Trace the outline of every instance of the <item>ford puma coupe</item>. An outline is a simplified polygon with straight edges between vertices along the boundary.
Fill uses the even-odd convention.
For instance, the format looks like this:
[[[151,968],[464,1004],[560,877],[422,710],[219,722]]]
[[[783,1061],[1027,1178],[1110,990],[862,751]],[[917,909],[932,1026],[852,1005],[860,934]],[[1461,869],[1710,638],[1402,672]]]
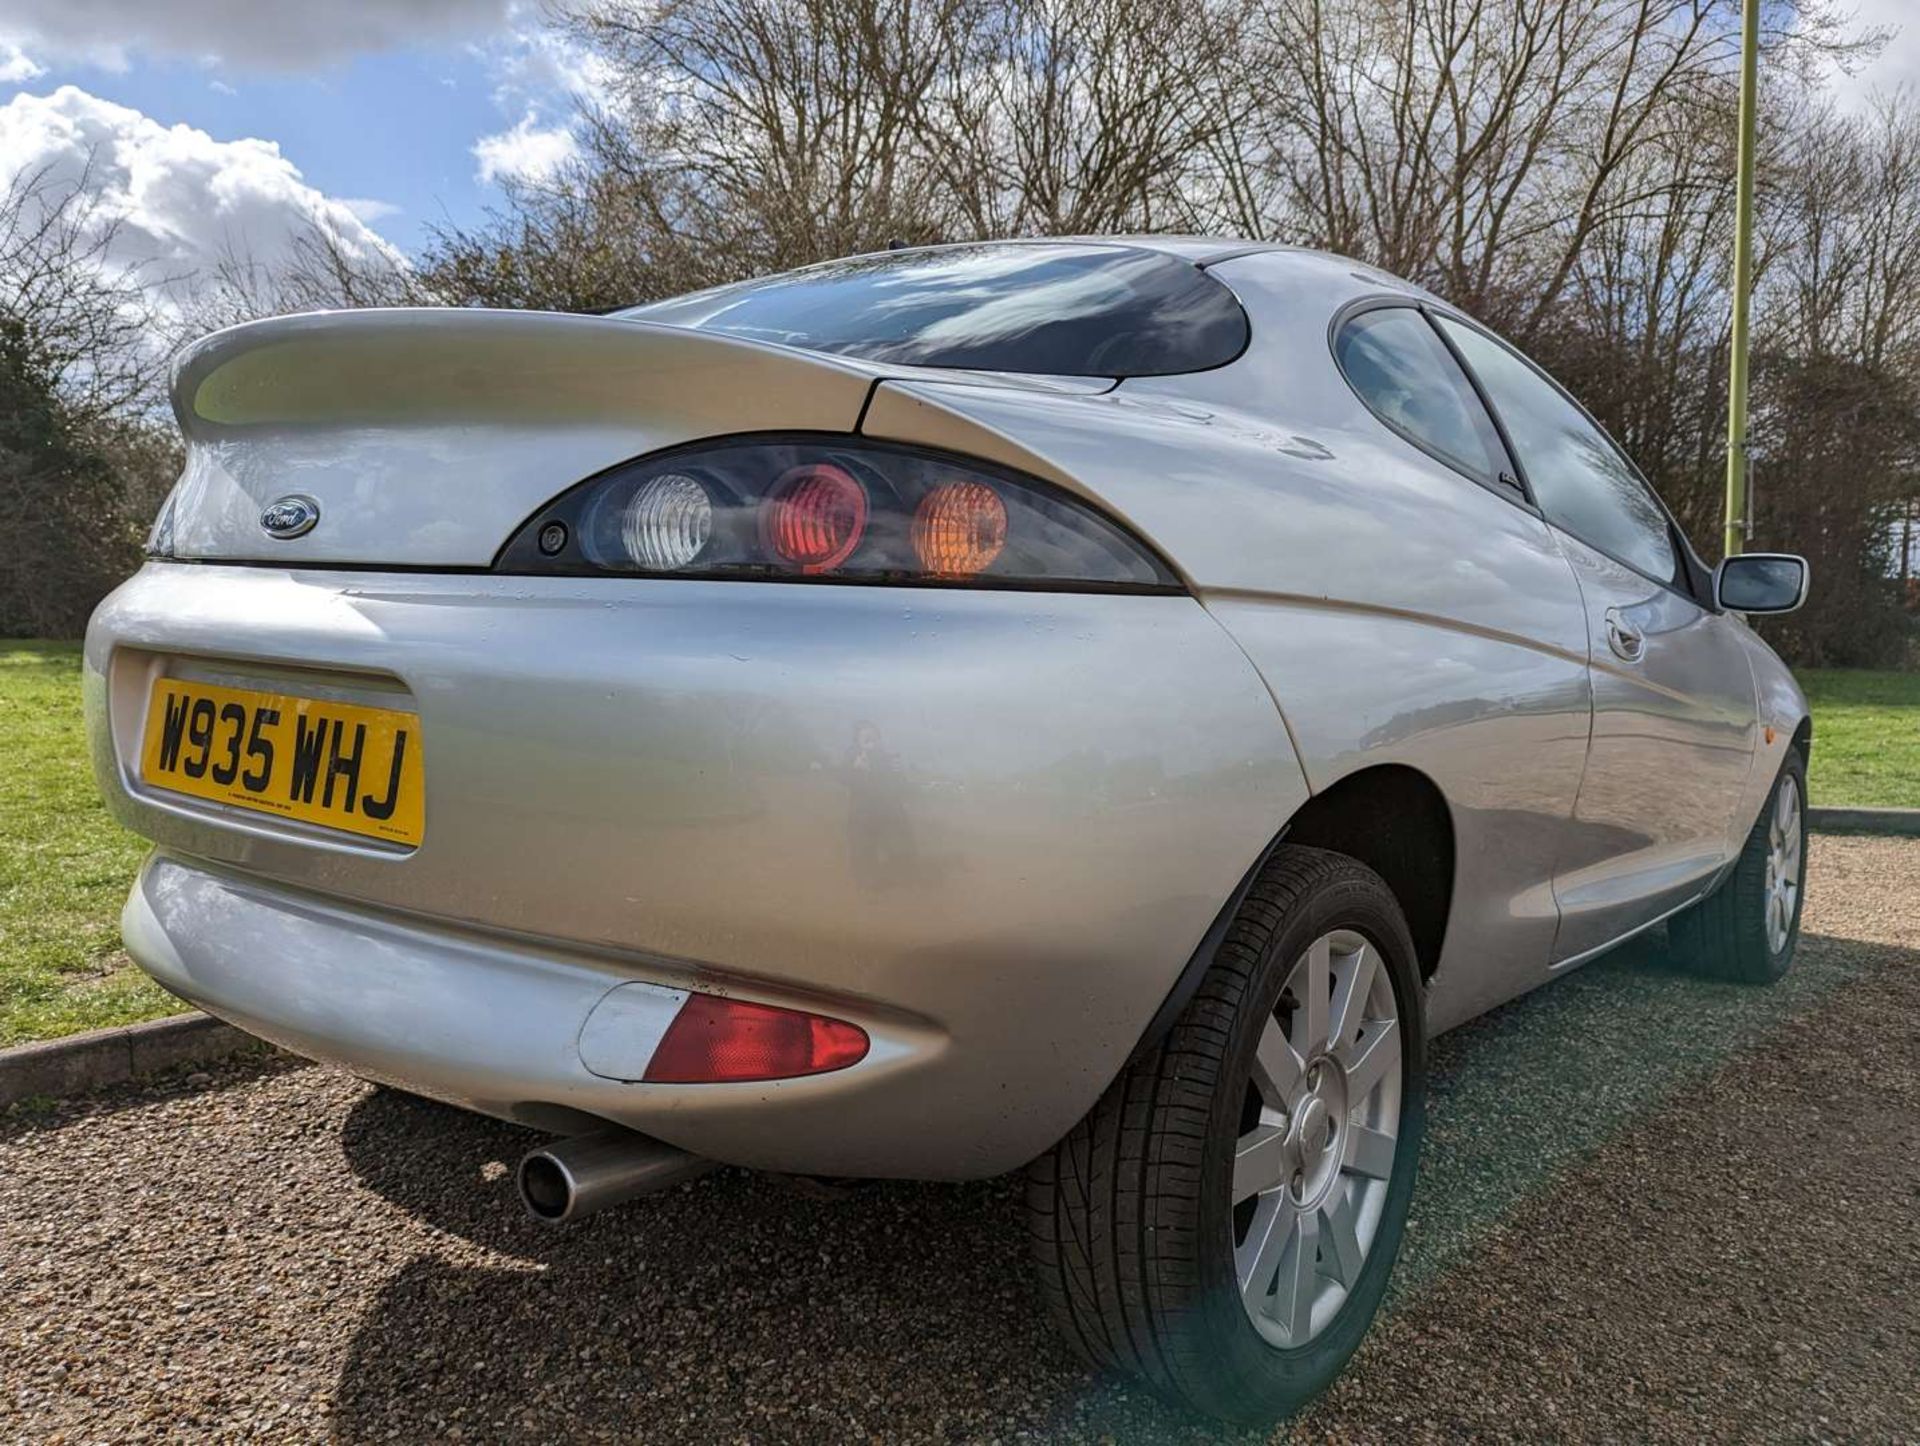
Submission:
[[[1675,952],[1718,976],[1764,983],[1789,967],[1802,903],[1807,704],[1743,615],[1799,605],[1804,562],[1750,554],[1707,569],[1625,455],[1553,379],[1477,323],[1395,278],[1330,255],[1243,242],[1143,238],[956,245],[867,255],[598,317],[433,309],[313,314],[244,325],[207,338],[180,365],[173,398],[189,452],[140,572],[99,607],[87,638],[85,692],[98,779],[119,818],[155,843],[123,915],[128,949],[167,989],[297,1053],[558,1136],[520,1167],[528,1207],[561,1221],[722,1164],[811,1176],[969,1179],[1025,1167],[1041,1294],[1083,1352],[1221,1418],[1270,1420],[1327,1384],[1366,1331],[1397,1252],[1420,1151],[1426,1040],[1666,919]]]

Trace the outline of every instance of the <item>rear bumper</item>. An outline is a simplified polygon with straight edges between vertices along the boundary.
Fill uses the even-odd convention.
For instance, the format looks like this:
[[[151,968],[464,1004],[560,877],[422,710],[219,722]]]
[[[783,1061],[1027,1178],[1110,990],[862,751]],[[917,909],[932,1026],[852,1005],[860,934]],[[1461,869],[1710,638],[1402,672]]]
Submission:
[[[938,593],[869,588],[331,573],[153,564],[103,604],[88,634],[86,689],[95,766],[115,814],[161,846],[127,905],[126,936],[135,959],[176,993],[287,1047],[474,1108],[556,1129],[607,1118],[717,1160],[801,1172],[958,1179],[1017,1167],[1067,1131],[1115,1074],[1233,886],[1307,792],[1273,703],[1235,646],[1190,598]],[[426,770],[426,837],[406,854],[146,789],[130,771],[153,677],[193,672],[418,709]],[[610,990],[633,984],[734,994],[853,1019],[876,1041],[868,1060],[842,1073],[768,1085],[649,1086],[597,1075],[582,1062],[581,1031]]]
[[[292,1051],[462,1106],[564,1134],[612,1121],[726,1162],[771,1169],[834,1173],[893,1173],[900,1162],[897,1145],[875,1152],[874,1140],[906,1135],[938,1084],[948,1038],[925,1021],[846,1000],[834,1007],[867,1030],[872,1046],[860,1063],[828,1075],[761,1083],[684,1086],[637,1083],[685,990],[647,978],[645,968],[340,905],[159,853],[146,863],[122,915],[129,952],[164,987],[239,1026]],[[925,1166],[936,1173],[955,1162],[943,1153]],[[759,991],[762,1000],[792,1004],[800,1001]],[[861,1128],[848,1129],[849,1101]]]

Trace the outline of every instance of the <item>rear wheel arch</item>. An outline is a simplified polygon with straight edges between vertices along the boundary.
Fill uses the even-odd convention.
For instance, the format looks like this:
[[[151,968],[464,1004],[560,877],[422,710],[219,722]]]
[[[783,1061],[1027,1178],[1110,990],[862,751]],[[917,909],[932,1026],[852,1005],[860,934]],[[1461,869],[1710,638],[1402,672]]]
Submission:
[[[1398,899],[1412,934],[1423,982],[1432,978],[1438,966],[1452,901],[1456,867],[1456,843],[1451,812],[1443,793],[1428,775],[1407,765],[1384,764],[1367,767],[1345,776],[1307,800],[1289,821],[1284,834],[1287,842],[1311,846],[1350,856],[1377,872]]]
[[[1346,855],[1368,866],[1387,883],[1409,925],[1422,985],[1430,981],[1437,969],[1452,901],[1456,854],[1451,812],[1439,787],[1425,774],[1406,765],[1384,764],[1358,769],[1307,800],[1275,834],[1231,894],[1134,1047],[1129,1063],[1136,1061],[1159,1044],[1193,996],[1235,916],[1265,864],[1283,843],[1304,845]]]

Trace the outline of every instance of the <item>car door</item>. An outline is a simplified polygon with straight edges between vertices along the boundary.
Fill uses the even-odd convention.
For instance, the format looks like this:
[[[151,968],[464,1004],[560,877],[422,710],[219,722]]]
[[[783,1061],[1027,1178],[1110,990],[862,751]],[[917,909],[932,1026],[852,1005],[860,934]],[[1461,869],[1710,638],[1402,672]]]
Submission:
[[[1445,317],[1439,323],[1479,382],[1503,427],[1515,460],[1576,575],[1587,619],[1593,718],[1585,772],[1553,880],[1561,918],[1554,961],[1570,963],[1696,898],[1733,853],[1740,830],[1733,815],[1752,764],[1756,740],[1754,682],[1746,651],[1734,634],[1735,624],[1693,594],[1683,546],[1667,512],[1619,448],[1559,386],[1513,349],[1471,324]]]

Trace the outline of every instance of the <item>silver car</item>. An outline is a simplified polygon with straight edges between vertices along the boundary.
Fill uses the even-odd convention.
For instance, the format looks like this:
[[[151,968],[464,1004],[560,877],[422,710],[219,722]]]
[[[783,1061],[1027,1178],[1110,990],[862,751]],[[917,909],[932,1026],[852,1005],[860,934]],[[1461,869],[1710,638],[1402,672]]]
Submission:
[[[966,245],[871,254],[601,317],[441,309],[305,315],[221,331],[185,358],[173,393],[189,459],[138,572],[93,617],[84,676],[94,763],[116,816],[155,843],[123,915],[130,952],[167,989],[301,1055],[560,1136],[521,1167],[529,1207],[562,1220],[722,1164],[811,1176],[969,1179],[1025,1167],[1040,1292],[1083,1353],[1221,1418],[1270,1420],[1331,1381],[1382,1299],[1421,1149],[1425,1041],[1667,919],[1676,952],[1721,978],[1771,981],[1791,962],[1802,900],[1808,707],[1786,669],[1741,616],[1799,605],[1805,563],[1776,554],[1705,567],[1627,457],[1557,384],[1504,342],[1418,288],[1337,256],[1237,241],[1143,238]]]

